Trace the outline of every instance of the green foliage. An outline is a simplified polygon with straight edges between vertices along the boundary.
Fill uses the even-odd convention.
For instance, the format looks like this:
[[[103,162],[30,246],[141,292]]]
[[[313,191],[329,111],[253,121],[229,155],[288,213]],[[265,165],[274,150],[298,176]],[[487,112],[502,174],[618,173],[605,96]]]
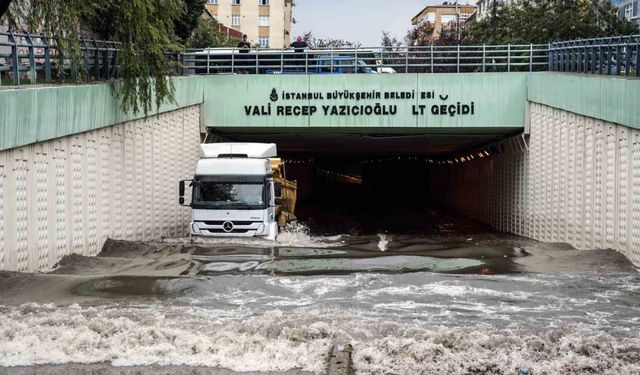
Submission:
[[[540,43],[587,38],[634,34],[638,32],[638,26],[626,20],[619,18],[617,9],[607,0],[521,0],[514,5],[508,6],[498,6],[495,22],[495,44],[519,44]],[[409,31],[405,39],[408,45],[417,45],[494,44],[494,26],[492,22],[491,9],[489,9],[488,15],[479,22],[462,23],[460,29],[444,28],[440,37],[433,41],[429,26],[425,23],[420,24]]]
[[[120,17],[122,2],[117,0],[113,1],[100,0],[91,2],[90,7],[90,11],[84,13],[82,22],[89,28],[100,35],[101,39],[110,40],[115,37],[115,31],[117,23],[121,21]],[[174,16],[174,27],[175,35],[181,43],[185,43],[193,31],[198,25],[204,11],[206,0],[180,0],[181,4],[179,8],[178,14]]]
[[[55,37],[59,46],[63,51],[67,51],[67,58],[71,59],[73,63],[78,64],[80,60],[78,53],[80,47],[76,32],[81,28],[80,20],[86,13],[90,11],[81,0],[60,0],[56,1],[48,0],[15,0],[10,3],[5,16],[10,29],[22,31],[38,30],[47,35],[51,35]]]
[[[114,40],[115,26],[118,21],[119,23],[119,3],[116,1],[95,1],[97,2],[92,2],[91,11],[86,13],[83,18],[83,22],[93,31],[98,34],[98,37],[104,40]]]
[[[437,34],[432,31],[434,31],[433,26],[426,22],[422,22],[409,30],[405,37],[405,43],[409,46],[444,45],[445,46],[463,44],[469,34],[469,24],[461,21],[459,24],[453,23],[442,25]]]
[[[156,110],[164,101],[174,102],[174,91],[173,82],[167,77],[178,70],[179,64],[170,58],[168,54],[179,52],[181,47],[177,42],[173,31],[174,21],[182,7],[182,2],[178,0],[119,0],[120,10],[115,26],[114,39],[120,43],[119,62],[119,78],[114,82],[117,94],[121,99],[123,109],[135,113],[141,110],[147,115],[155,101]]]
[[[313,36],[312,32],[306,32],[303,36],[302,35],[303,39],[311,49],[334,48],[356,47],[360,47],[360,43],[354,42],[349,41],[341,39],[325,38],[317,38]]]
[[[6,15],[9,26],[17,30],[37,30],[56,39],[63,53],[75,63],[82,67],[78,38],[78,31],[88,27],[100,33],[103,38],[116,40],[119,44],[118,61],[118,78],[112,82],[115,94],[119,97],[123,110],[137,113],[141,111],[148,115],[155,105],[156,110],[162,103],[174,101],[174,88],[169,76],[177,71],[179,64],[170,57],[181,49],[174,31],[175,20],[182,14],[185,3],[181,0],[95,0],[91,1],[71,0],[13,0]]]
[[[386,48],[391,49],[402,46],[402,41],[397,39],[394,35],[393,38],[390,33],[386,31],[382,31],[381,44],[381,46]]]
[[[206,0],[183,0],[183,5],[179,17],[176,18],[175,23],[175,33],[182,43],[185,43],[195,29],[199,26],[199,22],[205,9]]]
[[[545,43],[557,41],[596,37],[631,34],[638,32],[638,27],[634,24],[618,17],[617,9],[606,0],[524,0],[513,6],[499,7],[497,11],[496,24],[496,44],[514,44]],[[479,44],[486,43],[492,43],[493,31],[491,15],[470,26],[467,42]]]
[[[238,40],[228,38],[224,33],[219,32],[219,23],[213,20],[207,20],[201,19],[198,25],[191,35],[187,40],[186,44],[188,48],[203,48],[226,47],[236,47]]]

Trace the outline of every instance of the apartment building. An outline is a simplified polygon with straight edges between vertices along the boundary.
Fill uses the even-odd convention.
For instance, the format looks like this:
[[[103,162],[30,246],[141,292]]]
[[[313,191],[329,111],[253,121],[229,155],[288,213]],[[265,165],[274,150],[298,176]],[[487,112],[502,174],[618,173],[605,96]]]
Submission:
[[[247,35],[250,42],[265,48],[281,48],[289,46],[291,38],[291,30],[294,1],[290,0],[207,0],[206,9],[223,25],[241,32]]]
[[[611,0],[612,5],[618,9],[620,18],[624,18],[637,24],[640,25],[640,0]]]
[[[480,20],[486,17],[491,15],[493,8],[495,2],[497,9],[504,5],[509,6],[515,5],[517,2],[517,0],[478,0],[476,3],[477,9],[476,20]]]
[[[437,41],[444,30],[455,30],[455,26],[461,25],[476,12],[476,5],[452,3],[444,2],[443,4],[435,5],[429,5],[412,18],[412,25],[424,24],[431,34],[429,39]]]
[[[612,5],[618,9],[618,14],[620,18],[624,18],[637,24],[640,25],[640,0],[610,0]],[[479,20],[491,15],[494,2],[495,1],[498,8],[504,5],[509,6],[517,4],[517,0],[477,0],[476,4],[478,8],[476,18]]]

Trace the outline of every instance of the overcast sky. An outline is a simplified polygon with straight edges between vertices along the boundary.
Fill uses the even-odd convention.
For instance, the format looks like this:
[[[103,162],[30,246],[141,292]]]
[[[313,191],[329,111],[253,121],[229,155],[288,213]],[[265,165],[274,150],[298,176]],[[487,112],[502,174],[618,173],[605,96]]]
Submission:
[[[316,38],[332,38],[343,39],[355,42],[359,42],[364,46],[379,46],[383,29],[388,32],[402,40],[411,25],[411,18],[428,5],[442,2],[434,0],[296,0],[296,7],[294,7],[294,18],[298,21],[293,27],[293,37],[311,30]]]

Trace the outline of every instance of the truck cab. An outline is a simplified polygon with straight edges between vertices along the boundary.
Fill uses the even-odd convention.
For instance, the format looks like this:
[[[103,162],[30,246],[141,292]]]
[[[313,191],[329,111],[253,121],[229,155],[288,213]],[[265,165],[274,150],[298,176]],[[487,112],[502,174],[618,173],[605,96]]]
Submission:
[[[209,237],[263,237],[274,240],[278,232],[278,211],[282,211],[281,197],[276,197],[276,189],[280,195],[283,189],[281,183],[274,183],[274,173],[272,167],[272,159],[276,158],[277,151],[276,144],[242,143],[201,144],[201,159],[197,162],[195,175],[192,180],[180,181],[180,203],[184,205],[185,185],[188,181],[191,188],[191,201],[189,205],[192,209],[190,228],[191,235]]]

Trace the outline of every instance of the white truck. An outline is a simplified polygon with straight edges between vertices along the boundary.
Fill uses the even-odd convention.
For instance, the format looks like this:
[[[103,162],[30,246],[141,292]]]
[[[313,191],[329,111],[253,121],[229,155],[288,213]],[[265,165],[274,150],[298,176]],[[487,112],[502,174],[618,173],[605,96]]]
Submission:
[[[179,203],[185,206],[185,183],[189,183],[192,189],[191,200],[192,216],[190,226],[190,235],[209,237],[264,237],[275,240],[279,226],[294,218],[296,183],[285,179],[283,162],[277,156],[276,144],[246,143],[213,143],[201,145],[201,158],[197,163],[194,179],[179,181]]]

